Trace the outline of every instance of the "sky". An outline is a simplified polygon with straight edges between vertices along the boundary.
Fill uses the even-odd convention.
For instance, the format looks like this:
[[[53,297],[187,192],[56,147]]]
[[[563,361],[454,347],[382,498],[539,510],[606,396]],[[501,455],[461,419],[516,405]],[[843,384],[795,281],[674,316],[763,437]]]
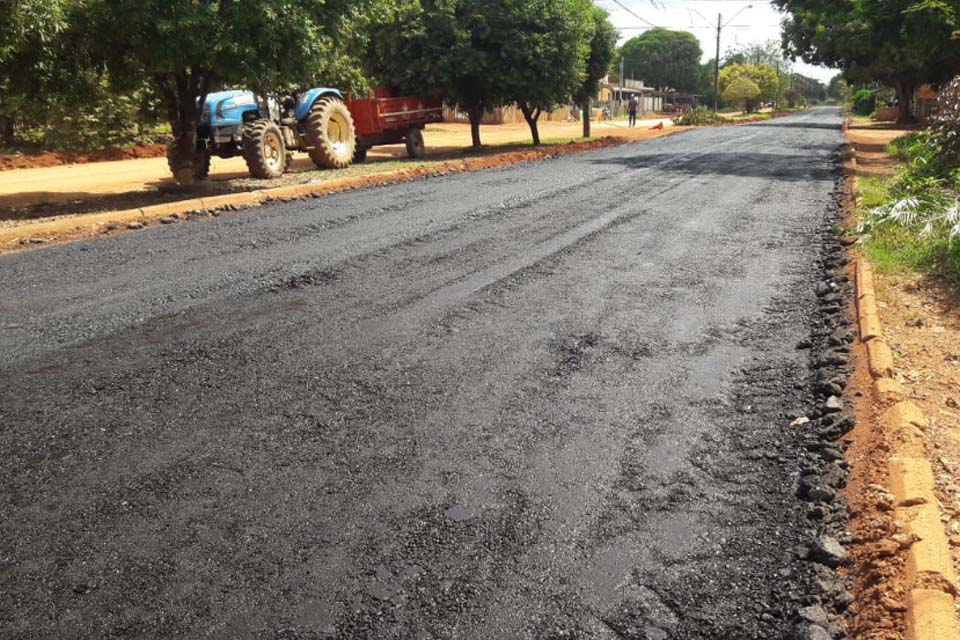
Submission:
[[[723,24],[729,24],[721,32],[721,57],[731,48],[763,43],[772,40],[780,41],[780,22],[782,15],[769,2],[759,0],[619,0],[619,4],[614,0],[595,0],[597,4],[608,10],[613,24],[620,30],[621,42],[641,33],[652,25],[691,32],[699,38],[704,53],[703,62],[714,58],[716,47],[716,27],[718,13],[723,15]],[[794,71],[827,83],[839,70],[809,65],[798,60],[794,65]],[[635,16],[620,6],[624,5],[640,18]]]

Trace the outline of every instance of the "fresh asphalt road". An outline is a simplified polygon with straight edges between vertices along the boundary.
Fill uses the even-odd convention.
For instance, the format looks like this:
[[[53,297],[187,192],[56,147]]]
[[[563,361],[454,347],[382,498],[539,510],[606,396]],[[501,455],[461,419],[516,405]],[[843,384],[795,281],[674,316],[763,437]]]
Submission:
[[[839,111],[820,109],[760,124],[703,130],[534,164],[443,177],[270,206],[230,216],[0,257],[0,636],[7,638],[723,638],[776,638],[803,596],[797,547],[807,523],[794,494],[797,470],[786,410],[800,402],[809,384],[807,353],[794,347],[810,334],[823,225],[835,202],[835,153],[841,141]]]

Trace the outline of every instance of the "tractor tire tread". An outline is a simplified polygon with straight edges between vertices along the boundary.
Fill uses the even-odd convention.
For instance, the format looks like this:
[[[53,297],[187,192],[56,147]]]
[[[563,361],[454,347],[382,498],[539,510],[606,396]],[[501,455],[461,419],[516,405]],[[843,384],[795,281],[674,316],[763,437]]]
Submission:
[[[355,125],[351,114],[343,101],[333,96],[325,96],[316,100],[305,122],[306,133],[312,147],[308,152],[311,159],[317,167],[324,169],[337,169],[344,168],[350,165],[354,158],[356,143]],[[332,146],[329,139],[325,134],[324,129],[332,111],[338,110],[346,121],[351,133],[350,139],[346,149],[342,153],[338,153]]]
[[[283,171],[278,174],[270,169],[262,153],[262,140],[268,130],[277,127],[274,123],[268,120],[256,120],[245,125],[243,131],[243,156],[251,176],[258,179],[270,179],[279,177]]]

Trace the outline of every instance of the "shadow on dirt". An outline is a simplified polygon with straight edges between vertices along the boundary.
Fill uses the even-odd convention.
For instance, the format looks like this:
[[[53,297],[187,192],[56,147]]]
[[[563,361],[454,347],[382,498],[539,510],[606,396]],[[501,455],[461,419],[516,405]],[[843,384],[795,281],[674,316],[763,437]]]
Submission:
[[[796,182],[816,180],[831,180],[833,176],[832,169],[824,168],[822,160],[817,154],[789,155],[762,153],[745,154],[741,153],[707,153],[691,157],[683,154],[664,154],[620,157],[594,160],[594,164],[620,165],[630,169],[653,168],[660,172],[678,173],[693,176],[705,175],[755,177],[788,182]]]

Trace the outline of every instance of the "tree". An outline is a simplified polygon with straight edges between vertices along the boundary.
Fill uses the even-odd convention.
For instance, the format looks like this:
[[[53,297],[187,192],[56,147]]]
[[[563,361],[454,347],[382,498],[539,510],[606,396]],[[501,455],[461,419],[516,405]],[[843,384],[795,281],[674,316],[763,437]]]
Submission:
[[[715,59],[710,59],[709,61],[700,65],[698,84],[696,92],[702,96],[701,102],[705,105],[710,105],[714,103],[714,93],[715,89],[714,85]]]
[[[534,145],[540,144],[538,121],[541,114],[572,98],[584,82],[586,62],[594,29],[591,0],[501,0],[495,3],[487,0],[486,4],[496,7],[488,19],[501,41],[501,60],[504,65],[500,70],[505,82],[504,98],[517,104],[530,128]]]
[[[699,86],[701,51],[698,39],[691,33],[660,28],[654,28],[625,42],[615,60],[615,66],[623,61],[625,75],[636,75],[648,85],[660,90],[672,89],[681,92],[695,92]]]
[[[773,0],[777,8],[790,13],[783,26],[783,46],[786,53],[811,63],[842,68],[847,80],[879,81],[895,88],[899,107],[898,122],[910,121],[913,95],[919,84],[944,82],[951,77],[960,64],[960,41],[953,37],[958,25],[956,0],[859,0],[855,2],[824,2],[820,0]]]
[[[479,0],[388,0],[381,16],[373,21],[367,54],[367,70],[381,83],[407,92],[441,94],[469,115],[473,147],[481,147],[480,124],[485,112],[503,104],[509,76],[517,71],[505,67],[501,53],[503,41],[495,27],[502,0],[491,2]]]
[[[733,64],[722,68],[720,74],[720,82],[721,98],[725,96],[726,88],[733,82],[741,78],[749,79],[760,90],[757,95],[749,99],[745,107],[749,111],[753,106],[753,102],[758,99],[765,102],[774,100],[777,96],[780,84],[776,70],[767,64],[755,65],[748,65]]]
[[[728,49],[724,59],[723,66],[742,65],[766,65],[774,69],[780,82],[776,95],[770,98],[778,104],[784,99],[792,87],[792,62],[784,56],[780,42],[772,39],[766,42]]]
[[[756,100],[761,94],[761,90],[759,86],[749,78],[745,76],[741,76],[730,81],[722,93],[722,98],[725,103],[738,103],[743,105],[743,111],[747,112],[750,102]]]
[[[61,36],[69,24],[68,13],[73,4],[64,0],[11,0],[0,5],[0,141],[7,144],[13,144],[16,122],[27,107],[32,106],[34,113],[43,111],[44,104],[63,67],[57,60],[64,59],[61,54],[63,41]]]
[[[587,58],[594,25],[590,0],[392,0],[372,25],[367,61],[368,70],[381,81],[417,92],[429,92],[445,96],[469,115],[473,147],[480,147],[480,123],[485,112],[509,101],[517,101],[529,124],[535,142],[539,141],[537,126],[540,111],[572,97],[584,80]]]
[[[808,77],[798,73],[789,74],[789,79],[791,87],[795,95],[807,102],[821,102],[827,99],[827,88],[823,83],[813,78]]]
[[[92,54],[110,70],[112,78],[150,79],[163,101],[174,135],[171,159],[175,176],[183,185],[192,183],[197,121],[206,95],[219,86],[237,86],[267,92],[285,85],[320,81],[328,85],[360,83],[360,75],[343,54],[346,42],[359,37],[355,22],[367,1],[343,0],[286,0],[281,9],[259,0],[87,0],[77,25],[95,44]]]
[[[835,101],[840,104],[846,104],[851,96],[851,87],[844,79],[842,74],[838,74],[831,78],[827,88],[827,92],[830,99]]]
[[[607,74],[616,51],[616,44],[618,37],[618,32],[609,19],[607,11],[595,5],[592,9],[592,17],[594,24],[593,33],[589,47],[589,53],[586,60],[584,79],[576,93],[575,99],[582,106],[583,118],[583,138],[589,138],[591,134],[590,121],[593,98],[599,93],[601,81]]]
[[[786,61],[779,42],[775,40],[771,40],[761,43],[728,49],[724,57],[724,66],[736,64],[743,65],[758,65],[765,64],[775,68],[779,66],[786,68]]]

